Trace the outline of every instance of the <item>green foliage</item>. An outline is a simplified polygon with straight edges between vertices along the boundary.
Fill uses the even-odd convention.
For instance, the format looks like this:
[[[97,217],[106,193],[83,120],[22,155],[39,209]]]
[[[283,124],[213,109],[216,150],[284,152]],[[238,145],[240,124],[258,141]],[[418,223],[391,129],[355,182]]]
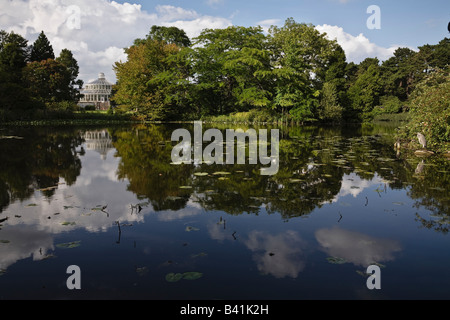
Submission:
[[[344,108],[340,105],[338,96],[338,92],[334,83],[326,82],[323,87],[322,94],[320,104],[318,110],[318,116],[320,120],[327,122],[339,122],[342,120],[342,116]]]
[[[403,104],[400,99],[396,96],[384,96],[380,98],[380,105],[375,107],[372,112],[373,115],[388,114],[393,114],[401,112],[403,105]]]
[[[448,68],[446,71],[438,69],[437,71],[433,72],[417,85],[416,89],[412,96],[410,115],[410,120],[407,126],[403,127],[400,132],[400,137],[405,138],[412,142],[412,146],[419,147],[418,141],[416,137],[418,132],[424,134],[427,140],[427,148],[431,150],[446,151],[450,148],[450,78]]]
[[[66,66],[52,59],[48,59],[37,62],[31,62],[23,69],[24,79],[26,84],[33,98],[43,103],[54,102],[60,102],[66,100],[70,100],[72,92],[70,87],[71,81],[71,75]]]
[[[30,56],[30,61],[33,62],[39,62],[45,60],[51,59],[55,59],[53,48],[50,43],[44,32],[45,31],[42,31],[34,43],[33,43]]]
[[[56,61],[60,63],[66,67],[70,75],[70,79],[69,90],[70,100],[78,102],[80,98],[80,91],[83,85],[83,80],[77,80],[79,73],[79,66],[77,61],[74,57],[71,51],[67,49],[63,49],[60,54],[60,56],[56,58]]]
[[[269,107],[271,95],[270,88],[271,76],[270,55],[266,48],[266,39],[261,27],[241,27],[233,26],[225,29],[206,29],[196,38],[192,56],[193,60],[193,74],[195,78],[196,87],[194,96],[200,105],[204,115],[215,114],[225,114],[238,111],[246,111],[255,107]]]
[[[358,71],[359,75],[355,83],[348,89],[348,94],[351,104],[349,110],[352,114],[352,118],[356,118],[362,120],[367,120],[371,118],[372,112],[375,106],[379,104],[379,101],[382,90],[381,79],[381,72],[378,63],[378,59],[375,60],[367,59],[360,64]]]
[[[115,87],[114,103],[124,106],[125,110],[134,111],[140,118],[148,120],[171,120],[188,113],[187,105],[189,82],[189,62],[184,58],[188,49],[182,49],[174,44],[168,44],[162,41],[148,39],[132,46],[126,50],[128,57],[127,62],[117,62],[114,67],[118,81]]]
[[[342,77],[345,66],[345,56],[337,42],[328,40],[325,34],[321,34],[311,25],[296,23],[292,18],[287,20],[282,28],[275,26],[271,28],[269,40],[273,58],[273,75],[275,82],[275,96],[274,103],[276,108],[281,108],[283,114],[288,111],[294,120],[301,121],[310,121],[315,119],[316,109],[319,105],[320,91],[326,79],[330,81]]]

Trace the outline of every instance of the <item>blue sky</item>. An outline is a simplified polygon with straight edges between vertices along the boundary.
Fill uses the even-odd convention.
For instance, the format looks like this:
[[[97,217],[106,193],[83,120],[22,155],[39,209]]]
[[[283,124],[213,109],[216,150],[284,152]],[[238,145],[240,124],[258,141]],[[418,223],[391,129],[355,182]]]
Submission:
[[[277,19],[281,25],[287,17],[292,17],[298,22],[312,23],[314,25],[336,25],[343,28],[345,32],[355,35],[362,33],[372,41],[381,46],[387,47],[394,44],[415,47],[428,43],[436,43],[448,35],[447,25],[450,20],[450,1],[442,0],[417,1],[405,0],[270,0],[214,0],[207,1],[180,0],[176,1],[133,1],[142,5],[143,9],[149,12],[153,12],[157,5],[170,5],[187,9],[192,9],[202,14],[214,16],[219,16],[231,19],[234,25],[251,26],[265,20]],[[366,22],[370,15],[365,12],[370,5],[378,5],[381,10],[381,30],[368,30]],[[116,1],[122,3],[127,1]]]
[[[368,57],[377,57],[382,61],[390,57],[397,47],[408,47],[414,50],[419,46],[426,44],[435,44],[449,35],[447,25],[450,20],[450,0],[411,1],[405,0],[216,0],[153,0],[149,1],[133,0],[1,0],[0,4],[0,29],[18,32],[32,43],[43,30],[51,42],[57,56],[62,49],[67,48],[72,51],[80,66],[80,78],[86,82],[95,79],[99,72],[104,72],[110,81],[115,81],[115,75],[112,67],[115,62],[127,60],[123,48],[128,47],[136,38],[145,37],[152,25],[176,26],[185,30],[191,38],[196,36],[205,28],[224,28],[231,25],[250,26],[260,25],[267,29],[271,24],[282,25],[287,18],[292,17],[298,22],[311,23],[321,32],[325,32],[330,39],[336,39],[346,52],[348,61],[359,62]],[[369,5],[377,5],[381,12],[381,29],[369,30],[366,23],[371,14],[366,13]]]

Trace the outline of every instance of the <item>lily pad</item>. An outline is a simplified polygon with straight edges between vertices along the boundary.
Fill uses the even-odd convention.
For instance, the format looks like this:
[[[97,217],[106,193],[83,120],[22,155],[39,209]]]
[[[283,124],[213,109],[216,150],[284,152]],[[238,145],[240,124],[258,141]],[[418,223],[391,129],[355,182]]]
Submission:
[[[202,257],[207,256],[207,253],[203,252],[201,252],[197,254],[192,254],[191,257],[194,258]]]
[[[201,278],[203,275],[203,273],[197,272],[186,272],[181,276],[186,280],[195,280]]]
[[[32,203],[30,204],[29,204],[26,206],[24,207],[35,207],[38,205],[33,203]]]
[[[206,172],[205,172],[197,172],[193,174],[196,176],[206,176],[210,174]]]
[[[82,241],[74,241],[72,242],[56,244],[56,247],[66,249],[74,248],[80,246],[81,242]]]
[[[0,240],[0,243],[3,243],[6,244],[11,242],[8,240]]]
[[[185,231],[189,232],[194,231],[199,231],[199,229],[195,227],[189,226],[187,226],[185,230]]]
[[[336,257],[328,257],[327,259],[329,263],[334,264],[344,264],[348,262],[345,259]]]
[[[60,223],[64,226],[71,226],[76,225],[76,222],[66,222],[68,221]]]
[[[216,172],[212,174],[214,175],[227,175],[232,174],[230,172],[226,172],[220,171],[222,172]]]
[[[177,282],[181,280],[183,278],[183,274],[179,273],[168,273],[165,277],[166,281],[171,282]]]
[[[178,188],[183,189],[192,189],[192,186],[181,186]]]

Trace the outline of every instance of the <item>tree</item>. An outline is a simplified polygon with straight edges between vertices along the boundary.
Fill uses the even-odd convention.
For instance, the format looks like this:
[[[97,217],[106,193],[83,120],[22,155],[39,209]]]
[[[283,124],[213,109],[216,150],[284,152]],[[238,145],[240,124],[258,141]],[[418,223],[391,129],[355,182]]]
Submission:
[[[225,114],[236,111],[246,111],[251,108],[269,106],[271,102],[270,84],[271,77],[270,53],[266,48],[266,38],[260,27],[244,27],[232,26],[224,29],[205,29],[196,39],[193,55],[193,64],[196,87],[196,94],[206,114]]]
[[[408,138],[417,147],[417,133],[421,133],[425,135],[427,142],[427,148],[440,151],[448,151],[450,146],[450,78],[448,70],[437,69],[420,82],[411,97],[410,119],[407,126],[401,129],[402,138]]]
[[[338,92],[336,86],[333,82],[326,82],[323,87],[322,93],[321,95],[321,99],[318,110],[318,116],[321,121],[328,122],[337,122],[341,121],[343,112],[343,107],[339,103]]]
[[[0,32],[0,108],[4,110],[14,111],[16,109],[29,107],[29,98],[24,86],[22,75],[22,71],[27,62],[28,56],[28,49],[27,40],[14,32],[8,33],[2,30]]]
[[[49,41],[44,32],[43,30],[33,44],[30,56],[30,61],[33,62],[37,61],[38,62],[49,59],[55,59],[55,55],[54,54],[53,49]]]
[[[113,101],[126,109],[135,111],[139,117],[151,120],[170,120],[188,113],[187,93],[189,85],[189,62],[185,55],[187,49],[181,49],[176,45],[156,40],[149,39],[138,41],[126,50],[128,58],[126,62],[116,62],[114,68],[118,80]]]
[[[345,56],[336,41],[331,41],[326,38],[326,34],[321,34],[311,25],[296,22],[291,18],[286,20],[285,24],[282,28],[274,26],[270,28],[270,43],[273,59],[273,69],[275,85],[275,106],[281,108],[283,115],[287,110],[293,118],[300,121],[314,120],[319,101],[320,91],[326,79],[329,68],[335,63],[335,73],[341,73],[345,68]],[[328,77],[337,77],[329,72]],[[337,65],[343,62],[342,66]]]
[[[378,59],[366,58],[359,66],[357,74],[358,76],[354,84],[349,88],[348,93],[349,99],[351,103],[350,110],[349,110],[351,118],[355,119],[364,120],[371,118],[374,107],[378,105],[382,91],[381,77],[381,73]]]
[[[28,64],[24,69],[24,78],[32,97],[41,102],[46,103],[52,102],[71,101],[71,95],[70,87],[71,83],[71,75],[66,66],[52,59],[47,59],[39,62],[35,61]]]
[[[384,88],[384,94],[388,96],[395,96],[404,102],[412,92],[415,84],[416,78],[418,78],[418,73],[423,72],[422,66],[418,65],[415,58],[417,54],[416,52],[408,48],[399,48],[394,52],[394,56],[383,62],[382,66],[383,82],[385,83]]]
[[[79,74],[79,66],[77,60],[73,56],[72,52],[67,49],[63,49],[60,54],[56,61],[65,66],[69,72],[71,81],[69,86],[70,96],[70,100],[75,102],[79,101],[80,97],[80,90],[83,85],[83,80],[76,80]]]
[[[176,27],[168,27],[152,25],[150,32],[147,36],[147,40],[148,39],[167,42],[165,43],[170,44],[174,44],[180,47],[188,47],[191,45],[191,41],[187,35],[186,35],[185,31]]]

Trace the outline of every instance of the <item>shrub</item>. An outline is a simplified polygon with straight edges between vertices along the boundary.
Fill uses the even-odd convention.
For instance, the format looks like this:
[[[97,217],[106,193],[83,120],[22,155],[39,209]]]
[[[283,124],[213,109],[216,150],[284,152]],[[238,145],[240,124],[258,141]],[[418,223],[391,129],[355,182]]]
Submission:
[[[417,136],[419,132],[425,135],[427,142],[427,148],[431,150],[442,151],[447,151],[450,147],[450,79],[448,71],[438,70],[430,75],[418,85],[413,93],[411,102],[410,119],[407,126],[401,128],[400,135],[412,142],[412,146],[419,147]]]

